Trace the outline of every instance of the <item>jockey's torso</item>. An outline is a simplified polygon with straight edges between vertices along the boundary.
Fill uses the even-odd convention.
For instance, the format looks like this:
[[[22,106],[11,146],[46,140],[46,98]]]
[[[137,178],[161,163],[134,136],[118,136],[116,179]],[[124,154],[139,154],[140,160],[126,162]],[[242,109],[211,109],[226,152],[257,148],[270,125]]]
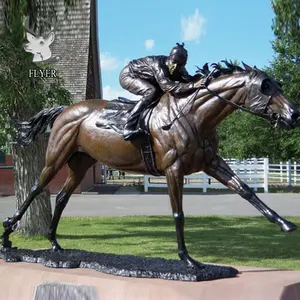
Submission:
[[[169,73],[169,71],[166,63],[168,58],[167,56],[148,56],[146,57],[145,57],[133,60],[128,64],[129,69],[132,75],[136,75],[140,78],[148,80],[155,80],[155,78],[158,72],[163,68],[165,72]]]
[[[183,76],[184,76],[185,69],[177,70],[171,75],[168,68],[167,62],[168,56],[161,55],[159,56],[149,56],[133,60],[129,62],[128,67],[130,74],[139,78],[151,81],[152,82],[156,82],[163,81],[165,76],[174,81],[184,82]]]

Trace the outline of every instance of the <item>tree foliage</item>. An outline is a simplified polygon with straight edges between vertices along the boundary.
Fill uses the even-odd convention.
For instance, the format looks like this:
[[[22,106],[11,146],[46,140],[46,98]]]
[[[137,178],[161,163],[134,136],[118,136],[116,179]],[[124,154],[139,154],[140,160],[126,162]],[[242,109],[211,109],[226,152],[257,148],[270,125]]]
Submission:
[[[43,78],[29,78],[29,70],[36,69],[40,69],[53,68],[53,66],[44,64],[39,66],[32,62],[32,54],[24,51],[23,44],[26,42],[24,24],[26,14],[27,16],[28,5],[34,1],[9,1],[10,4],[6,6],[5,17],[5,27],[0,37],[0,103],[1,111],[7,112],[12,116],[22,119],[29,116],[45,107],[50,107],[56,104],[65,104],[67,105],[71,103],[71,94],[63,86],[63,79],[59,76],[50,80]],[[6,128],[5,135],[10,128],[11,123],[8,121],[9,114],[1,114],[0,125],[1,128]]]
[[[33,69],[54,68],[56,66],[46,65],[37,65],[32,62],[32,54],[28,53],[24,50],[23,46],[26,41],[24,23],[27,15],[42,17],[44,12],[46,18],[49,13],[49,9],[42,9],[46,1],[17,0],[11,1],[7,0],[4,4],[5,25],[0,34],[0,145],[11,140],[11,135],[14,134],[15,129],[11,121],[11,117],[21,120],[27,120],[44,108],[62,104],[67,105],[71,103],[72,98],[70,92],[63,87],[63,79],[59,77],[50,79],[40,78],[30,78],[29,71]],[[15,190],[17,198],[17,208],[23,203],[29,194],[44,165],[44,160],[47,141],[46,136],[41,136],[32,144],[23,149],[13,144],[12,151],[15,169]],[[19,231],[28,235],[43,235],[47,234],[52,215],[51,211],[50,196],[46,189],[31,205],[25,215],[22,219],[19,227]],[[51,4],[57,1],[48,1],[46,2]]]
[[[299,160],[300,154],[300,133],[298,128],[290,131],[272,128],[266,121],[242,112],[236,112],[224,121],[219,128],[220,142],[220,153],[222,156],[239,158],[258,157],[264,157],[268,156],[271,160],[285,160],[292,159]],[[273,0],[269,3],[273,6],[274,15],[272,27],[275,37],[272,46],[275,53],[272,63],[264,70],[272,77],[281,82],[285,96],[300,107],[300,92],[299,88],[300,76],[300,0]]]

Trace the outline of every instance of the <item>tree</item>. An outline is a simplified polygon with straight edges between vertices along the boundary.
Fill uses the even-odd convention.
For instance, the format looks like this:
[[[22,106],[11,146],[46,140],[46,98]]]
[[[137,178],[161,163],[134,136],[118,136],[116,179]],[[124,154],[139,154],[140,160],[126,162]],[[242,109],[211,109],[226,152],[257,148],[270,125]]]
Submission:
[[[235,112],[224,121],[219,128],[220,142],[220,149],[221,155],[228,157],[242,158],[253,157],[261,157],[268,156],[271,161],[280,160],[297,159],[300,155],[300,137],[298,128],[290,131],[278,129],[274,130],[266,121],[242,112]],[[299,88],[300,74],[300,0],[272,0],[271,3],[274,12],[274,16],[272,28],[275,35],[275,40],[271,43],[275,53],[274,58],[270,66],[265,68],[265,71],[271,76],[281,82],[284,92],[287,97],[298,105],[300,104],[300,92]]]
[[[50,1],[14,0],[16,1],[6,1],[4,5],[5,27],[0,36],[0,111],[9,113],[0,115],[0,143],[8,140],[15,130],[9,118],[9,115],[20,120],[27,120],[43,108],[61,104],[67,105],[71,103],[71,95],[63,86],[63,80],[59,77],[50,80],[46,80],[41,78],[29,78],[27,70],[34,69],[47,68],[52,67],[46,65],[42,66],[38,66],[32,62],[32,55],[24,51],[23,44],[25,40],[24,20],[28,13],[31,17],[31,22],[37,26],[39,17],[43,17],[47,18],[53,10],[49,9],[50,4],[55,4],[56,0]],[[22,148],[15,144],[12,145],[12,149],[15,171],[15,188],[17,199],[17,208],[21,205],[26,198],[39,175],[44,165],[44,160],[47,142],[47,136],[41,136],[32,145]],[[31,205],[22,219],[19,225],[19,232],[28,235],[46,235],[49,227],[52,215],[51,210],[50,196],[48,190],[45,190]],[[66,5],[74,5],[73,1],[68,0]]]
[[[271,2],[275,15],[272,26],[276,39],[272,42],[272,46],[276,54],[273,61],[267,71],[274,77],[281,82],[285,95],[299,107],[300,103],[300,91],[299,89],[300,75],[300,3],[298,0],[272,0]],[[281,159],[297,159],[300,155],[300,133],[298,128],[291,131],[277,131],[278,148],[281,150]]]
[[[220,154],[224,157],[230,158],[245,159],[252,157],[268,157],[272,159],[278,155],[277,148],[273,149],[274,142],[272,131],[275,131],[265,120],[242,111],[238,110],[226,118],[222,123],[218,130],[218,134],[220,138]]]

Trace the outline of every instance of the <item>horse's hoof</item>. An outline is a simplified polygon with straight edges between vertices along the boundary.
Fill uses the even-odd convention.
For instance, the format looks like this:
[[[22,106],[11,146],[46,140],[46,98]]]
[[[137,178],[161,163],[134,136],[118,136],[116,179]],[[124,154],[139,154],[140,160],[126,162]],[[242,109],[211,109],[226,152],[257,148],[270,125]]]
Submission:
[[[64,249],[57,243],[53,245],[52,244],[52,249],[51,247],[52,251],[56,252],[60,251],[64,251]]]
[[[3,238],[2,236],[2,250],[5,250],[12,249],[12,242],[6,238]]]
[[[60,252],[64,251],[64,249],[60,247],[53,247],[51,248],[53,252]]]
[[[204,269],[205,267],[206,266],[201,263],[196,261],[191,262],[193,263],[188,263],[188,267],[192,269],[197,271],[197,270],[199,271]]]
[[[190,268],[194,270],[201,270],[205,268],[205,265],[197,261],[190,257],[188,257],[184,259],[184,261],[186,264],[188,268]]]
[[[291,222],[287,221],[285,221],[281,226],[281,230],[284,232],[290,232],[295,231],[298,227],[298,226]]]
[[[12,250],[16,250],[19,248],[17,247],[2,247],[1,250],[1,252],[7,252]]]
[[[3,226],[5,229],[9,227],[13,227],[11,226],[13,225],[12,218],[8,217],[4,219],[3,222]]]

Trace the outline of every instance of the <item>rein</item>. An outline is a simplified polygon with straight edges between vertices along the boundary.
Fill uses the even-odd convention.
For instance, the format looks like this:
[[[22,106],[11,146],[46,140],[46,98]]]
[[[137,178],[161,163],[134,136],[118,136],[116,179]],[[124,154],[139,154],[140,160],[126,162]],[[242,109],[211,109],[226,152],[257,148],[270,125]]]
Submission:
[[[262,113],[258,113],[254,111],[252,111],[244,107],[234,103],[227,99],[221,96],[217,93],[214,91],[209,89],[207,85],[208,81],[208,80],[210,76],[206,77],[206,82],[203,87],[206,88],[209,93],[221,100],[226,102],[228,104],[235,108],[240,109],[251,114],[262,117],[263,118],[268,120],[269,118],[268,114]],[[196,92],[195,93],[194,97],[191,97],[187,102],[180,110],[176,116],[174,118],[169,124],[162,126],[163,131],[164,130],[169,130],[170,128],[173,124],[179,117],[184,115],[183,111],[186,106],[192,101],[193,101],[201,88],[198,88]],[[273,96],[272,94],[269,98],[268,102],[266,104],[264,111],[265,112],[268,105]]]
[[[191,103],[196,97],[200,89],[201,88],[198,88],[192,98],[191,96],[190,98],[186,103],[179,111],[172,121],[169,124],[162,126],[163,131],[164,130],[169,130],[171,126],[172,126],[176,119],[178,119],[182,114],[182,116],[184,115],[183,111],[189,103]]]
[[[211,90],[206,86],[205,87],[211,94],[224,101],[233,107],[240,109],[251,114],[262,117],[266,119],[269,119],[269,116],[267,114],[263,113],[263,114],[252,111],[244,107],[234,103],[229,100],[225,98],[224,98],[217,93]],[[265,107],[264,111],[265,111],[272,97],[273,96],[270,96],[268,101]]]

